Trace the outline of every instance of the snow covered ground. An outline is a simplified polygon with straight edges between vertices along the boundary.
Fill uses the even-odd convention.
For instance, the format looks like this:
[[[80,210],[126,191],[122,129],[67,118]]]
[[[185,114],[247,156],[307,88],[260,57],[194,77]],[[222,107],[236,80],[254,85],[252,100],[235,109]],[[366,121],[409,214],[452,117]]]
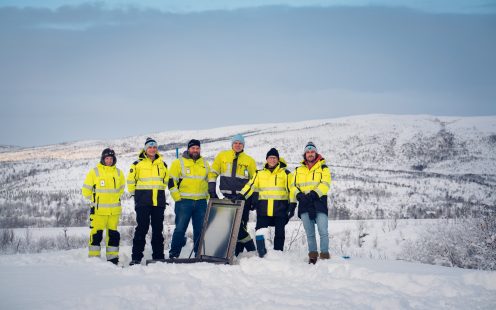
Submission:
[[[100,259],[89,259],[85,249],[27,255],[0,255],[0,309],[257,309],[310,309],[314,307],[348,309],[496,309],[496,272],[467,270],[394,261],[360,259],[354,258],[347,260],[334,256],[330,261],[320,261],[314,266],[306,263],[304,251],[296,250],[282,253],[271,251],[263,259],[245,254],[233,265],[217,265],[205,263],[179,265],[160,263],[147,266],[117,267]],[[124,247],[123,251],[129,253],[131,249]]]
[[[307,309],[313,307],[351,309],[496,309],[496,272],[460,269],[405,262],[397,260],[405,243],[415,240],[420,233],[434,226],[445,225],[453,222],[444,220],[397,220],[331,221],[329,225],[332,260],[318,262],[315,266],[307,264],[306,239],[297,221],[291,221],[286,230],[286,252],[270,251],[262,260],[251,253],[242,253],[231,266],[204,263],[175,265],[159,263],[153,265],[128,267],[131,250],[130,246],[121,246],[120,259],[123,268],[113,266],[102,258],[87,258],[87,248],[64,251],[56,251],[34,254],[0,255],[0,309],[231,309]],[[60,237],[64,233],[61,227],[41,229],[29,229],[32,243],[42,237]],[[75,238],[88,235],[88,228],[68,228],[67,234]],[[193,243],[190,239],[180,257],[188,257]],[[167,240],[174,227],[166,223],[164,232]],[[152,257],[149,241],[145,250],[145,258]],[[26,229],[15,229],[15,235],[24,236]],[[351,255],[351,259],[340,258],[344,254]],[[253,222],[248,227],[253,230]],[[123,231],[130,228],[122,227]]]

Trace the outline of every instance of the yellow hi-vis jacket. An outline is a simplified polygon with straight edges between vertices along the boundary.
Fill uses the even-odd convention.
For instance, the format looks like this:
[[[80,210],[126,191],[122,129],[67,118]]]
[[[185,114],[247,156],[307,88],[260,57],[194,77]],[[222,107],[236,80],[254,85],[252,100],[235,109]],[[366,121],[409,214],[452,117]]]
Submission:
[[[314,165],[309,170],[304,161],[301,162],[301,166],[298,166],[295,170],[293,174],[293,178],[291,190],[292,196],[296,197],[296,195],[300,192],[307,194],[313,190],[321,197],[327,194],[330,188],[331,179],[331,175],[330,171],[323,158],[319,157]]]
[[[134,195],[135,206],[156,206],[165,207],[166,203],[165,190],[169,183],[169,174],[166,163],[163,161],[163,157],[158,153],[156,155],[154,160],[149,159],[144,150],[139,153],[138,160],[132,164],[127,179],[128,190],[131,195]]]
[[[263,169],[257,171],[255,175],[245,186],[240,193],[247,198],[254,194],[258,196],[258,202],[254,198],[254,202],[257,212],[257,216],[271,216],[278,217],[287,216],[288,207],[290,198],[290,192],[292,176],[289,170],[286,169],[287,165],[282,157],[277,165],[271,172],[268,168],[267,163]]]
[[[198,158],[196,161],[189,157],[189,156],[186,150],[182,155],[182,156],[172,162],[170,170],[170,176],[174,187],[169,186],[169,188],[171,195],[176,202],[182,199],[189,199],[193,200],[208,199],[208,174],[210,169],[207,161],[202,157]]]
[[[327,214],[327,194],[330,188],[331,178],[330,170],[326,164],[324,159],[319,155],[315,164],[309,170],[304,161],[302,161],[300,166],[297,167],[293,173],[293,177],[291,189],[291,196],[294,201],[298,193],[303,192],[305,195],[312,191],[316,192],[320,198],[317,202],[313,204],[317,212],[321,212]],[[308,206],[300,206],[298,208],[298,214],[308,212]]]
[[[237,153],[231,149],[232,150],[221,151],[214,160],[208,178],[208,182],[216,182],[217,177],[220,175],[220,181],[219,185],[220,191],[224,194],[229,194],[234,195],[240,192],[249,179],[255,175],[257,169],[255,160],[250,156],[243,152]]]
[[[91,205],[94,209],[96,215],[117,215],[121,214],[121,203],[120,198],[124,191],[125,185],[124,173],[114,166],[106,166],[98,163],[97,167],[89,171],[82,187],[82,194],[84,198],[90,201]]]

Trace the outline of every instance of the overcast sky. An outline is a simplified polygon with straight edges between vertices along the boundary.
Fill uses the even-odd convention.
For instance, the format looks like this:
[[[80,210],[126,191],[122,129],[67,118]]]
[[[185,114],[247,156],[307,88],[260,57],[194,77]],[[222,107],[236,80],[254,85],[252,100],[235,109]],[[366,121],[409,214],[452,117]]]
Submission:
[[[381,6],[363,6],[361,1],[351,1],[351,7],[333,6],[344,1],[310,1],[315,7],[301,7],[302,1],[209,1],[209,6],[195,7],[195,1],[140,1],[150,7],[120,8],[115,0],[103,4],[81,5],[81,1],[70,1],[74,6],[58,7],[62,1],[0,1],[0,144],[34,146],[86,139],[108,139],[168,130],[209,128],[237,124],[295,121],[374,113],[450,115],[496,115],[496,5],[490,1],[439,1],[429,8],[424,0],[418,6],[405,1],[406,8],[388,6],[394,1],[380,1]],[[258,6],[263,2],[270,4],[288,4],[292,6]]]

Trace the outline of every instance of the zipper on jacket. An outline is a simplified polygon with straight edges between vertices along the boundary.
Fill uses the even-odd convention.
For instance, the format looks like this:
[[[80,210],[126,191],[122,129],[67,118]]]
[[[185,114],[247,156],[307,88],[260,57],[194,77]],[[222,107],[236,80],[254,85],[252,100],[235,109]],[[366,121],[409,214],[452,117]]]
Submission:
[[[97,199],[97,203],[96,208],[98,211],[99,205],[99,196]]]
[[[158,175],[156,176],[160,176],[160,171],[158,165],[157,166],[157,171]]]
[[[315,171],[314,169],[313,174],[312,180],[315,180]]]
[[[277,175],[276,173],[275,180],[275,184],[277,187]]]
[[[116,187],[116,182],[115,177],[113,177],[114,185],[114,190]]]

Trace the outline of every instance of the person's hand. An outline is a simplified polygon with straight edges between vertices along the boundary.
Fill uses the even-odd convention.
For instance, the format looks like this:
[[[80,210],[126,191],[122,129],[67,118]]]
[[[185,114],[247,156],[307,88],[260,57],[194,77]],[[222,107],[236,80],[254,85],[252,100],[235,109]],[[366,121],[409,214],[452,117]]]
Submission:
[[[239,193],[235,195],[231,200],[234,204],[236,201],[245,200],[245,197],[241,194]]]
[[[290,203],[289,209],[288,212],[288,219],[290,219],[294,216],[296,207],[296,203]]]
[[[210,198],[218,198],[216,191],[216,183],[214,182],[209,182],[208,185],[208,191]]]
[[[307,194],[307,198],[308,197],[310,201],[316,201],[320,199],[319,195],[314,191],[312,190],[311,192]]]
[[[305,199],[306,201],[306,196],[303,192],[299,192],[296,196],[296,199],[299,201],[297,202],[304,203]]]

